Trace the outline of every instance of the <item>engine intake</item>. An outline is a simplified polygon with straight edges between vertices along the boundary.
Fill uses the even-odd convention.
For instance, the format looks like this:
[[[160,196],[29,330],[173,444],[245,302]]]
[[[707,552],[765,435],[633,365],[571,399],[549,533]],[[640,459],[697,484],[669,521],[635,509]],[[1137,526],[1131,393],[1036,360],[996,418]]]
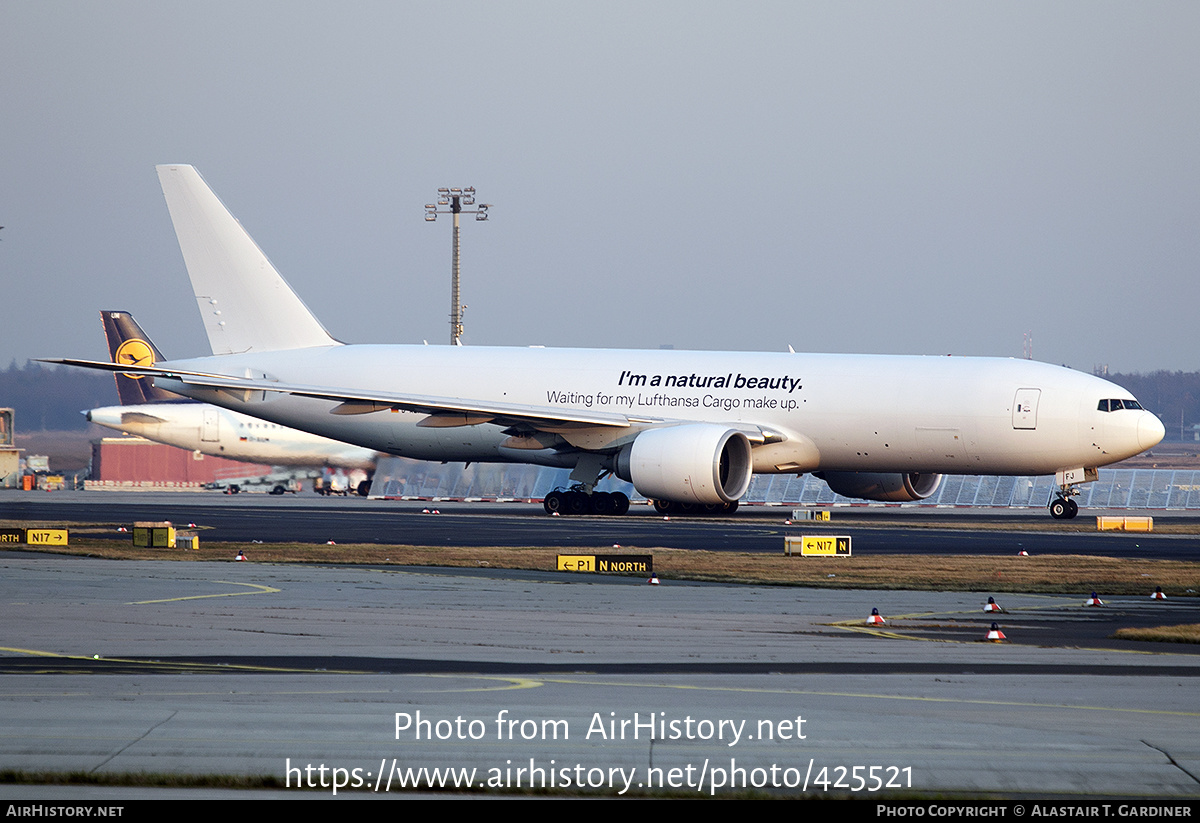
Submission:
[[[651,429],[639,434],[631,445],[621,450],[616,462],[616,475],[633,484],[638,492],[649,498],[682,503],[716,504],[734,502],[746,492],[752,476],[751,444],[744,433],[716,424],[698,423]]]

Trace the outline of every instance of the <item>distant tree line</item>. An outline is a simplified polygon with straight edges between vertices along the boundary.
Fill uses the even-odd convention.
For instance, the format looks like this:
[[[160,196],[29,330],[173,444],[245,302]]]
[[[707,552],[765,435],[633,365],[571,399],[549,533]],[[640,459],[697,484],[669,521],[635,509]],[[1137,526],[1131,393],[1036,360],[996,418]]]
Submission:
[[[87,427],[86,418],[80,412],[96,407],[116,405],[118,400],[114,379],[111,374],[68,367],[53,367],[30,361],[20,368],[14,359],[6,371],[0,371],[0,407],[12,407],[15,411],[15,432],[81,430]]]
[[[1138,399],[1142,406],[1159,416],[1167,430],[1167,439],[1174,440],[1179,439],[1182,421],[1185,439],[1192,439],[1191,427],[1200,421],[1200,372],[1167,371],[1163,370],[1144,374],[1107,374],[1105,378],[1129,390]]]

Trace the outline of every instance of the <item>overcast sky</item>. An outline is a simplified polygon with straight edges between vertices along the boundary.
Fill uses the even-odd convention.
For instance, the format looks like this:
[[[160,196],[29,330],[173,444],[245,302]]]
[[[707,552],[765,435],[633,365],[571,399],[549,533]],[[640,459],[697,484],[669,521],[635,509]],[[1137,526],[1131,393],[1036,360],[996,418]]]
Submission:
[[[0,6],[0,284],[0,365],[41,356],[105,357],[98,309],[130,309],[169,357],[207,354],[206,342],[155,172],[158,163],[193,163],[333,335],[348,342],[447,342],[451,227],[446,217],[427,225],[422,211],[440,186],[473,186],[493,208],[490,221],[463,225],[463,293],[467,344],[775,350],[1022,356],[1023,334],[1032,332],[1034,358],[1087,370],[1104,363],[1113,371],[1200,370],[1197,262],[1200,258],[1200,2],[727,2],[62,2],[6,0]]]

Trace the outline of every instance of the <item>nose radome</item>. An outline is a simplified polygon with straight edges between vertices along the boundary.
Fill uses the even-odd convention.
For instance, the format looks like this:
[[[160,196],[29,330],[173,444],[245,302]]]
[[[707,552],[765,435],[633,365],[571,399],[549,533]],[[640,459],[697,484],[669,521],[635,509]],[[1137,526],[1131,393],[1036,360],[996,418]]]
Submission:
[[[1165,428],[1162,422],[1151,412],[1144,412],[1138,425],[1138,442],[1141,449],[1146,451],[1159,443],[1165,435]]]

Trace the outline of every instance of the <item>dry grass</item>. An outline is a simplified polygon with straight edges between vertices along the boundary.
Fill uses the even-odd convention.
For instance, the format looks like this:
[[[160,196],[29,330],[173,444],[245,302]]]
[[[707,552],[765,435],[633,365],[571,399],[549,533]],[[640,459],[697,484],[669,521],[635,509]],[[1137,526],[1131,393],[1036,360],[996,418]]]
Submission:
[[[1200,624],[1187,624],[1174,626],[1163,626],[1151,628],[1130,628],[1120,629],[1115,632],[1113,637],[1119,639],[1179,643],[1200,643]]]
[[[862,555],[845,558],[806,558],[764,554],[634,547],[581,549],[575,548],[438,547],[365,544],[343,545],[203,543],[198,551],[175,549],[138,549],[129,544],[76,537],[73,529],[70,547],[38,547],[38,551],[121,559],[229,562],[243,549],[251,562],[379,564],[555,570],[557,554],[653,554],[655,570],[661,578],[834,588],[1064,593],[1147,595],[1160,585],[1168,596],[1188,596],[1200,591],[1200,563],[1160,560],[1132,560],[1076,555],[1021,557],[1014,556]]]

